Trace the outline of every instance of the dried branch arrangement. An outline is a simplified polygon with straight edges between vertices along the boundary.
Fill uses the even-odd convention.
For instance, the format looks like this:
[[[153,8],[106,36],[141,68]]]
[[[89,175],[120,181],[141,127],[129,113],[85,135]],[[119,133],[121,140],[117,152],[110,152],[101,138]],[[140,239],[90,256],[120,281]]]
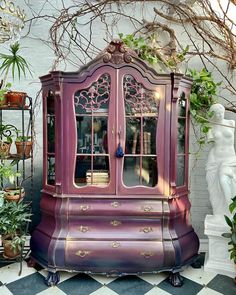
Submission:
[[[108,42],[113,38],[117,38],[121,22],[125,22],[134,36],[143,36],[158,59],[167,64],[171,60],[178,67],[178,55],[189,45],[186,55],[189,59],[197,55],[200,59],[204,68],[210,67],[211,71],[217,71],[226,89],[232,95],[236,95],[236,89],[233,79],[236,67],[236,22],[231,11],[236,8],[236,0],[171,0],[141,1],[121,0],[115,1],[107,0],[91,1],[73,0],[69,1],[61,0],[60,8],[53,6],[49,0],[45,0],[41,10],[34,11],[29,5],[33,16],[29,21],[29,35],[31,26],[40,19],[50,23],[49,39],[44,41],[53,48],[56,58],[53,68],[54,70],[60,62],[70,63],[77,67],[93,58],[101,49],[97,45],[98,34],[94,33],[96,27],[101,26],[103,43]],[[43,13],[43,8],[46,4],[54,11],[51,15]],[[229,110],[236,112],[236,103],[227,101]],[[228,66],[227,75],[222,69],[222,62]],[[185,38],[185,45],[182,45],[183,34]],[[145,11],[151,11],[148,15]],[[25,0],[26,5],[29,2]]]

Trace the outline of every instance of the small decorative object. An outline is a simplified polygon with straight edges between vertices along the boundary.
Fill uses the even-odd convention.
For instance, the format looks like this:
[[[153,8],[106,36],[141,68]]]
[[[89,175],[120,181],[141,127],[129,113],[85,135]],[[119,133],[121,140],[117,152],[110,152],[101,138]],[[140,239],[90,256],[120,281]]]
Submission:
[[[10,148],[12,143],[13,131],[15,134],[17,130],[15,126],[10,124],[5,124],[7,125],[1,124],[0,125],[0,138],[5,138],[5,140],[0,140],[0,157],[2,158],[6,158],[8,157],[10,152]]]
[[[118,158],[122,158],[124,155],[124,153],[120,143],[119,142],[116,152],[116,157]]]

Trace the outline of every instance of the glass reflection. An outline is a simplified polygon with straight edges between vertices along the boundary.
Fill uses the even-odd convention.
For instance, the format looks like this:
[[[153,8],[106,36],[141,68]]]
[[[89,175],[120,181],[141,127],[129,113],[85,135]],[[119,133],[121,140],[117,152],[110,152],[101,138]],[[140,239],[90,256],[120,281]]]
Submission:
[[[142,185],[144,186],[155,187],[157,184],[157,164],[156,157],[143,157],[142,160],[142,168],[141,173]]]
[[[131,186],[135,186],[140,185],[140,157],[126,157],[125,156],[124,161],[123,180],[124,184],[129,187]]]
[[[106,117],[93,117],[93,129],[94,133],[93,137],[94,150],[94,154],[108,153],[108,148],[107,129],[107,122],[108,118]]]
[[[87,184],[91,184],[101,186],[105,186],[109,183],[110,179],[109,174],[109,157],[107,156],[95,156],[93,159],[93,171],[88,171],[87,174],[86,181],[87,179]]]
[[[185,117],[186,115],[186,103],[185,94],[183,91],[182,94],[181,94],[179,99],[178,100],[178,116]]]
[[[76,117],[77,123],[77,134],[78,138],[77,151],[79,153],[86,154],[90,154],[91,152],[91,135],[92,121],[92,117],[78,116]]]
[[[156,154],[156,134],[157,118],[155,117],[144,117],[143,122],[143,153],[146,154]]]
[[[178,122],[178,140],[177,144],[178,148],[178,154],[182,154],[185,153],[185,119],[180,119],[179,117]]]
[[[47,98],[47,114],[54,114],[55,112],[55,102],[54,95],[52,91],[49,91]]]
[[[53,156],[49,156],[47,160],[48,160],[47,163],[47,184],[51,185],[55,185],[55,157]]]
[[[140,152],[140,141],[141,123],[140,118],[136,118],[132,117],[130,118],[126,118],[126,146],[125,153],[128,154],[139,154]]]
[[[55,116],[53,115],[48,115],[47,118],[47,136],[48,148],[48,152],[51,153],[55,153]]]
[[[185,156],[183,155],[182,157],[182,155],[177,157],[177,173],[176,171],[177,177],[175,178],[177,178],[176,182],[177,186],[183,186],[185,182]]]
[[[85,186],[87,183],[86,179],[88,170],[89,171],[91,171],[91,156],[85,156],[81,155],[83,156],[77,156],[76,163],[75,173],[75,177],[74,179],[75,183],[79,186]]]

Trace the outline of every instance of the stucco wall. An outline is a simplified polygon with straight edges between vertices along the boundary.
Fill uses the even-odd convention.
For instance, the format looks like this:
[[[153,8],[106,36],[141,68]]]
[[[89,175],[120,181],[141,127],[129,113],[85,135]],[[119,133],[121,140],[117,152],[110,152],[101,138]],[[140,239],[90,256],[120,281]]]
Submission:
[[[26,91],[36,101],[36,96],[41,87],[38,77],[47,73],[50,69],[52,63],[54,59],[53,52],[50,47],[50,44],[41,40],[48,40],[48,31],[50,24],[40,20],[32,24],[30,34],[21,39],[22,53],[30,63],[33,70],[33,77],[28,76],[27,79],[23,79],[19,82],[15,80],[14,85],[15,89]],[[207,154],[207,149],[201,152],[196,162],[194,154],[190,154],[190,198],[192,203],[191,216],[193,225],[200,238],[204,238],[204,220],[206,214],[211,214],[212,211],[207,190],[205,175],[205,165]],[[35,222],[38,222],[38,215],[42,173],[42,111],[39,97],[35,111],[35,120],[36,142],[35,149],[34,172],[35,175],[34,180],[34,204]],[[93,32],[96,39],[96,46],[104,49],[105,43],[103,39],[108,37],[104,35],[105,29],[103,25],[99,25],[94,28]],[[129,33],[130,26],[124,21],[119,24],[119,29],[114,28],[113,37],[117,37],[117,31],[125,33]],[[50,15],[54,13],[53,5],[59,5],[61,1],[52,0],[44,7],[43,12]],[[141,18],[151,18],[152,14],[152,10],[150,9],[143,13],[136,5],[136,16],[139,14]],[[44,1],[28,1],[36,11],[40,10]],[[196,58],[189,63],[190,67],[199,69],[202,67]],[[190,151],[195,151],[193,135],[190,136]],[[63,63],[60,67],[63,70],[76,70],[70,66]],[[6,51],[7,45],[0,45],[0,52]],[[13,123],[17,123],[20,119],[14,114]],[[25,1],[19,0],[16,3],[25,6]],[[179,26],[177,29],[180,33],[184,30]],[[28,19],[31,13],[26,9]],[[186,36],[183,35],[183,42],[186,42]],[[134,13],[134,9],[130,9],[130,14]],[[22,35],[27,32],[27,25]]]

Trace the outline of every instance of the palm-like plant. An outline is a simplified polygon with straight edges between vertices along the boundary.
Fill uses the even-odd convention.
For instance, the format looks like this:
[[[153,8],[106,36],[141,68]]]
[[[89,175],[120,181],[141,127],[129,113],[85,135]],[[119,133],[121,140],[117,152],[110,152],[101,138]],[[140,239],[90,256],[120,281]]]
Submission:
[[[9,74],[9,72],[11,69],[12,77],[14,80],[16,75],[17,74],[19,81],[23,73],[24,78],[25,76],[28,71],[31,75],[31,71],[29,65],[25,59],[20,55],[19,54],[20,46],[19,42],[17,42],[11,45],[9,50],[11,54],[6,54],[0,53],[0,60],[2,60],[2,64],[0,66],[0,70],[3,75],[3,80],[2,87],[0,88],[4,88],[6,86],[6,82]]]

